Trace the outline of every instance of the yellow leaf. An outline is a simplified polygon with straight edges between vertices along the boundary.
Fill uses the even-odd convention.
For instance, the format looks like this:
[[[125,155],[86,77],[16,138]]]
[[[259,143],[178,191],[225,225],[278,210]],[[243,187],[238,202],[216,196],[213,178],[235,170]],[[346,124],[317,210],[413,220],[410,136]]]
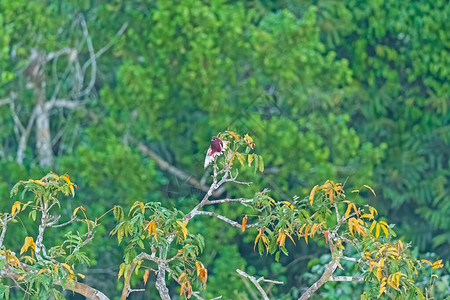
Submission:
[[[376,238],[378,238],[380,233],[380,226],[378,223],[376,226],[376,235],[375,233]]]
[[[330,203],[331,202],[333,202],[333,198],[334,192],[333,190],[330,190],[328,194],[329,194]]]
[[[137,201],[132,205],[132,208],[131,206],[130,210],[128,215],[130,215],[134,208],[135,208],[140,205],[141,202]]]
[[[254,149],[254,140],[247,134],[245,134],[244,139],[244,140],[248,146],[252,149]]]
[[[378,267],[376,273],[377,280],[380,281],[381,279],[382,274],[381,273],[381,269],[382,268]]]
[[[241,138],[232,131],[227,132],[229,133],[229,135],[236,139],[237,141],[241,140],[239,139]]]
[[[200,274],[200,272],[203,267],[202,263],[200,261],[196,261],[196,268],[197,276],[201,275]]]
[[[440,265],[433,265],[432,269],[438,269],[443,267],[443,264],[438,264]]]
[[[362,214],[360,218],[374,219],[374,216],[371,214]]]
[[[294,209],[294,207],[290,202],[286,201],[282,201],[283,204],[290,207],[293,211]]]
[[[26,273],[24,274],[18,278],[17,277],[17,281],[20,281],[24,279],[26,275]]]
[[[403,252],[403,244],[401,240],[398,240],[397,247],[397,253],[399,256],[402,250]]]
[[[12,207],[12,210],[11,215],[14,216],[17,210],[17,213],[21,211],[20,210],[21,202],[17,201],[15,201]]]
[[[388,236],[388,231],[386,227],[387,226],[380,225],[380,226],[385,234],[386,236],[387,238]]]
[[[141,209],[141,213],[144,214],[145,212],[145,207],[144,203],[140,202],[139,204]]]
[[[431,266],[434,265],[428,260],[422,259],[421,261],[422,263],[426,263]]]
[[[81,274],[82,273],[77,273],[77,275],[83,279],[85,278],[85,275]]]
[[[29,247],[32,247],[33,250],[35,250],[35,244],[33,238],[34,237],[26,237],[25,240],[23,247],[21,249],[20,254],[21,254],[27,251]]]
[[[353,232],[353,225],[354,227],[353,222],[354,218],[350,218],[348,222],[349,230],[352,236],[354,235]]]
[[[247,217],[248,219],[247,215],[245,215],[242,222],[242,231],[245,232],[247,221]]]
[[[345,216],[346,219],[349,215],[351,211],[352,205],[352,203],[349,203],[349,204],[346,211],[344,216]]]
[[[442,263],[442,259],[439,260],[434,262],[433,265],[438,265]]]
[[[306,224],[303,224],[298,233],[298,238],[300,239],[301,238],[301,234],[302,234],[304,227],[305,229]]]
[[[371,187],[367,185],[362,185],[365,187],[369,189],[374,195],[376,198],[376,195],[374,191]]]
[[[356,212],[357,217],[359,217],[359,213],[357,209],[355,204],[353,203],[352,202],[352,207],[353,207],[355,214]]]
[[[317,231],[317,230],[321,228],[321,225],[316,223],[312,225],[310,232],[310,236],[313,237],[314,237],[314,236]]]
[[[374,219],[374,221],[372,223],[370,228],[369,231],[372,232],[375,227],[377,223]]]
[[[388,224],[384,221],[379,221],[379,223],[387,227],[388,227]]]
[[[66,175],[61,175],[60,178],[61,178],[65,181],[67,181],[65,182],[69,185],[71,185],[71,182],[68,176],[67,177],[67,173]]]
[[[74,273],[70,266],[69,265],[65,263],[61,263],[62,266],[72,275],[74,275]]]
[[[78,210],[81,209],[84,211],[85,211],[84,207],[82,206],[80,206],[76,208],[73,213],[73,216],[75,216]]]
[[[124,263],[122,263],[119,268],[118,279],[120,279],[120,278],[123,274],[125,270],[126,266],[126,264]]]
[[[73,185],[69,185],[69,187],[73,197],[74,197],[75,194],[74,190],[74,186]]]
[[[39,275],[44,272],[50,272],[50,270],[48,269],[42,269],[36,274]]]
[[[309,225],[307,225],[305,229],[305,241],[308,245],[308,233]]]
[[[314,197],[314,195],[316,191],[319,187],[317,184],[316,186],[313,186],[315,187],[311,190],[309,198],[310,202],[311,207],[312,206]]]
[[[180,227],[182,231],[184,238],[185,240],[188,234],[188,230],[187,232],[186,226],[187,222],[186,224],[181,222],[182,221],[177,220],[177,223]]]
[[[247,160],[248,162],[248,167],[250,167],[252,162],[254,159],[254,154],[248,154]]]

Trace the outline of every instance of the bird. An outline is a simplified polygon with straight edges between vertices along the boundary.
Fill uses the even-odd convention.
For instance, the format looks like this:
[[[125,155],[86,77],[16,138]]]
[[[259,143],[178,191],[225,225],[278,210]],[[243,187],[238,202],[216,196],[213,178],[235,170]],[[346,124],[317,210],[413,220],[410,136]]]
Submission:
[[[220,139],[216,136],[211,137],[211,143],[208,149],[205,159],[204,168],[206,169],[210,163],[214,160],[214,158],[221,155],[228,146],[227,146],[229,142]]]

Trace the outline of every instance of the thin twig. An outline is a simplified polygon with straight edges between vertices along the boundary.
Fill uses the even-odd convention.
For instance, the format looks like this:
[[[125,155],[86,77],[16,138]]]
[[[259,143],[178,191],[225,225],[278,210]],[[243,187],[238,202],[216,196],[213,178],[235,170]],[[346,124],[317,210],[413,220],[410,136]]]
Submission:
[[[259,283],[261,281],[277,284],[284,284],[283,282],[272,280],[264,279],[264,277],[261,277],[257,279],[253,276],[248,275],[248,274],[243,271],[239,269],[236,269],[236,272],[242,276],[243,276],[249,279],[256,287],[261,294],[264,300],[269,300],[269,299],[266,293]]]

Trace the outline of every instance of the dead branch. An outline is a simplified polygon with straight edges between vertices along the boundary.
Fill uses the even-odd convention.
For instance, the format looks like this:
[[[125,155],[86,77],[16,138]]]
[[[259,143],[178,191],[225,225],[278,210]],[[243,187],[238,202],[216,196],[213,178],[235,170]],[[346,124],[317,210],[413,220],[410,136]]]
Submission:
[[[247,278],[253,283],[261,294],[264,300],[269,300],[269,299],[266,293],[259,283],[261,281],[268,282],[276,284],[284,284],[283,282],[265,279],[264,277],[261,277],[257,279],[253,276],[248,275],[248,274],[243,271],[239,269],[235,270],[238,274]]]
[[[158,165],[161,169],[167,171],[181,180],[185,181],[196,188],[201,190],[207,193],[210,187],[202,183],[191,175],[181,170],[170,164],[144,144],[139,141],[137,144],[142,153],[152,158]],[[216,197],[224,193],[224,188],[214,191],[212,195]]]

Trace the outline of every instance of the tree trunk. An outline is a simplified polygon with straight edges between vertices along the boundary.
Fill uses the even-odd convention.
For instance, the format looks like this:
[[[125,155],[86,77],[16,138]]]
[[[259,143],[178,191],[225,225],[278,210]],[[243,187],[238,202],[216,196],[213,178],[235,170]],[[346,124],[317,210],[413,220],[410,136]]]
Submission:
[[[38,159],[41,167],[50,167],[53,163],[53,154],[51,142],[50,123],[49,113],[45,107],[46,100],[46,85],[44,68],[46,63],[46,56],[44,52],[40,52],[32,48],[29,64],[25,72],[28,76],[32,85],[36,102],[36,147]]]
[[[38,103],[36,109],[36,146],[38,157],[39,162],[41,167],[47,167],[52,166],[53,162],[53,152],[51,142],[50,124],[50,120],[48,111],[44,107],[45,102],[45,98],[42,100],[38,98]],[[45,97],[43,90],[35,89],[35,96],[39,97]]]

